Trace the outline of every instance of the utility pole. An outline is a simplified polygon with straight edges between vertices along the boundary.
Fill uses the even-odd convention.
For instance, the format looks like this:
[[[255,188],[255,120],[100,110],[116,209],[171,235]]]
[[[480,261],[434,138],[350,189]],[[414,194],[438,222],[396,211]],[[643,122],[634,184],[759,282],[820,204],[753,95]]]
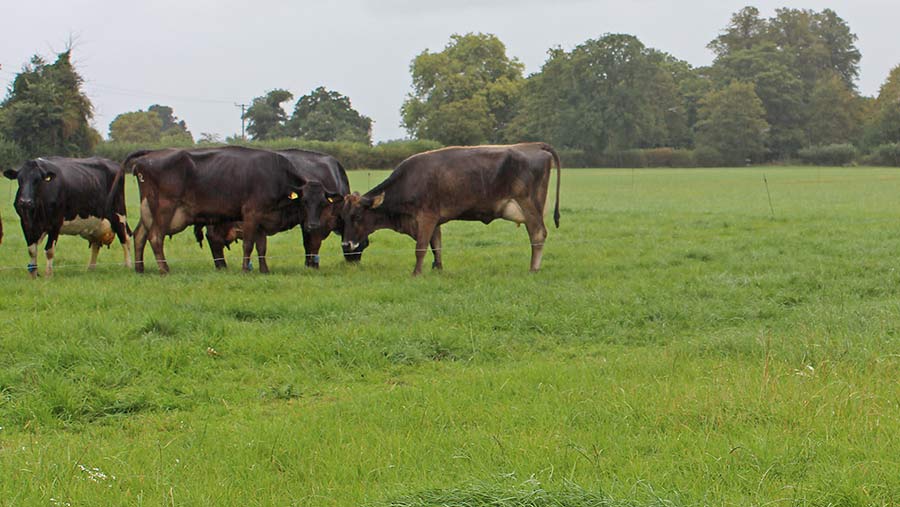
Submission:
[[[242,141],[246,141],[245,134],[245,109],[248,104],[240,104],[234,103],[235,107],[241,107],[241,137]]]

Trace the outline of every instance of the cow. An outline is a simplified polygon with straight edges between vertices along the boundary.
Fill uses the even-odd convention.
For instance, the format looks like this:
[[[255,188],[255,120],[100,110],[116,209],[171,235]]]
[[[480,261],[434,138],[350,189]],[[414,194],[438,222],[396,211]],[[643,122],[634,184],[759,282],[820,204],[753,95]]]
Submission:
[[[306,267],[319,268],[319,252],[322,241],[332,232],[343,235],[343,224],[340,220],[341,199],[350,192],[348,179],[345,170],[335,158],[325,154],[299,149],[287,149],[276,151],[287,158],[307,181],[300,194],[300,205],[303,211],[302,232]],[[224,256],[224,249],[237,239],[243,238],[243,224],[238,222],[213,225],[206,227],[206,235],[216,268],[221,269],[228,267]],[[363,243],[353,250],[345,248],[343,253],[346,261],[358,262],[367,243]],[[195,237],[202,248],[203,234],[203,225],[194,225]]]
[[[163,248],[164,237],[180,232],[190,225],[212,225],[241,221],[244,239],[242,269],[250,272],[250,259],[254,246],[257,251],[260,273],[269,272],[265,257],[267,236],[293,227],[301,222],[302,212],[299,198],[308,182],[285,156],[269,151],[233,146],[187,150],[174,148],[151,151],[140,151],[127,156],[122,169],[131,172],[138,181],[141,203],[141,221],[135,232],[135,270],[143,273],[143,250],[149,239],[161,275],[170,272]]]
[[[560,164],[556,151],[549,144],[537,142],[508,145],[462,147],[448,147],[411,156],[400,163],[387,179],[363,195],[356,193],[345,196],[341,213],[345,227],[343,238],[345,248],[354,249],[375,230],[387,228],[411,236],[416,242],[416,263],[412,275],[421,275],[423,260],[430,243],[434,259],[433,268],[442,269],[440,225],[452,220],[481,221],[486,224],[500,217],[526,226],[532,245],[531,272],[540,270],[544,242],[547,234],[543,216],[552,164],[556,162],[557,174],[556,204],[553,221],[559,227],[559,206]]]
[[[131,231],[127,224],[124,189],[124,181],[115,179],[121,167],[113,161],[96,157],[82,159],[58,157],[48,157],[28,160],[18,169],[6,169],[3,176],[18,181],[18,189],[15,196],[14,207],[19,216],[30,256],[28,272],[34,279],[37,275],[37,244],[46,237],[45,251],[47,262],[45,276],[52,276],[56,244],[60,234],[77,235],[88,240],[92,252],[87,269],[94,269],[101,245],[110,245],[116,236],[124,249],[124,265],[131,267],[130,247]]]

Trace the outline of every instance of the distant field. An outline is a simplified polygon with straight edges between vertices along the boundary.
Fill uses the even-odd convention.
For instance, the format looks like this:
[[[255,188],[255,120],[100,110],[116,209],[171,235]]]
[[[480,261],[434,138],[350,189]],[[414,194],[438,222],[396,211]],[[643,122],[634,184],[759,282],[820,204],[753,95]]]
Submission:
[[[900,495],[900,173],[897,169],[756,168],[689,170],[564,170],[561,227],[550,231],[541,273],[528,274],[528,235],[508,222],[447,224],[443,230],[445,271],[412,279],[413,241],[390,231],[377,232],[360,266],[344,265],[336,237],[325,241],[320,271],[305,269],[299,230],[269,240],[271,275],[240,274],[238,248],[227,253],[231,270],[219,273],[187,232],[165,242],[173,274],[137,276],[121,267],[121,248],[103,249],[96,273],[84,271],[90,251],[83,239],[63,238],[58,248],[56,277],[31,281],[26,274],[27,253],[12,205],[13,182],[0,183],[5,234],[0,259],[0,505],[588,506],[600,505],[899,505]],[[386,172],[352,172],[351,187],[362,191],[382,180]],[[130,223],[137,223],[135,184],[129,179]]]

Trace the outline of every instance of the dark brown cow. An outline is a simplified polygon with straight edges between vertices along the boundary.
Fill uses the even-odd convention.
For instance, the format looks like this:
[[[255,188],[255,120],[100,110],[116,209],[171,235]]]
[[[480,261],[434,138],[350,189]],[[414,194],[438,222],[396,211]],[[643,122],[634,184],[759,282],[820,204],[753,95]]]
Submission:
[[[348,248],[354,248],[376,230],[386,228],[410,235],[416,242],[416,263],[413,276],[421,273],[424,256],[430,243],[434,258],[433,268],[442,269],[440,225],[451,220],[468,220],[488,223],[500,217],[526,226],[532,245],[531,271],[540,269],[543,246],[547,233],[543,217],[550,175],[554,160],[557,167],[556,207],[554,213],[554,223],[559,227],[559,202],[560,162],[556,151],[546,143],[524,143],[513,145],[465,147],[451,147],[414,155],[401,162],[386,180],[362,196],[355,194],[345,197],[342,212],[345,228],[343,239]]]
[[[172,149],[136,153],[129,156],[123,165],[124,169],[132,172],[137,179],[141,198],[141,223],[135,231],[135,269],[143,273],[143,249],[149,239],[161,274],[170,271],[163,250],[164,237],[181,231],[192,224],[209,225],[241,221],[244,239],[242,268],[250,271],[250,258],[255,245],[261,273],[268,273],[266,258],[266,236],[291,228],[301,222],[302,211],[299,196],[306,181],[286,157],[273,152],[232,146],[228,147],[188,150]]]
[[[78,235],[88,240],[91,248],[91,257],[87,268],[94,269],[101,245],[109,245],[117,235],[123,247],[126,266],[131,267],[130,250],[130,240],[131,232],[127,225],[124,190],[124,181],[115,179],[121,167],[114,162],[100,158],[77,159],[58,157],[47,157],[27,161],[18,170],[10,169],[3,172],[5,177],[18,180],[18,188],[15,199],[15,208],[21,220],[21,224],[30,256],[28,270],[32,277],[37,277],[37,245],[43,238],[47,238],[45,249],[47,264],[45,274],[50,277],[53,272],[53,259],[59,234]]]
[[[335,158],[325,154],[300,149],[289,149],[276,151],[288,159],[305,179],[306,183],[300,190],[299,204],[303,211],[302,232],[306,267],[319,268],[319,252],[322,241],[332,232],[343,235],[343,224],[340,219],[341,199],[351,191],[345,170]],[[206,234],[216,267],[220,269],[227,267],[224,255],[224,249],[237,239],[243,238],[243,224],[239,222],[208,226]],[[344,255],[347,261],[359,261],[365,244],[353,251],[345,250]],[[203,232],[203,225],[195,225],[194,230],[195,236],[202,248]]]

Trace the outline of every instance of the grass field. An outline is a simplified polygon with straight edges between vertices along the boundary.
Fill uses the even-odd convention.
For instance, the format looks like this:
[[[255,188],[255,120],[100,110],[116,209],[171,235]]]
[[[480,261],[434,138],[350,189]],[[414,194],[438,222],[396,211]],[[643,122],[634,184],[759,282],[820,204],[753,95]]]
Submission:
[[[26,250],[12,206],[11,182],[0,183],[6,234],[0,254],[0,307],[0,505],[585,506],[616,505],[899,505],[900,492],[900,171],[885,169],[753,168],[720,170],[563,170],[562,228],[551,229],[540,274],[528,274],[528,235],[510,223],[452,223],[444,226],[444,272],[411,278],[413,240],[385,230],[375,234],[360,266],[344,265],[336,237],[326,240],[320,271],[304,269],[298,230],[275,236],[269,242],[271,275],[240,274],[238,249],[229,252],[230,271],[215,272],[210,255],[184,233],[166,242],[173,274],[136,276],[121,266],[121,248],[103,249],[97,272],[87,273],[88,243],[76,238],[61,239],[53,279],[28,280]],[[380,181],[386,173],[353,172],[351,186],[362,191]],[[138,202],[129,179],[130,210]]]

